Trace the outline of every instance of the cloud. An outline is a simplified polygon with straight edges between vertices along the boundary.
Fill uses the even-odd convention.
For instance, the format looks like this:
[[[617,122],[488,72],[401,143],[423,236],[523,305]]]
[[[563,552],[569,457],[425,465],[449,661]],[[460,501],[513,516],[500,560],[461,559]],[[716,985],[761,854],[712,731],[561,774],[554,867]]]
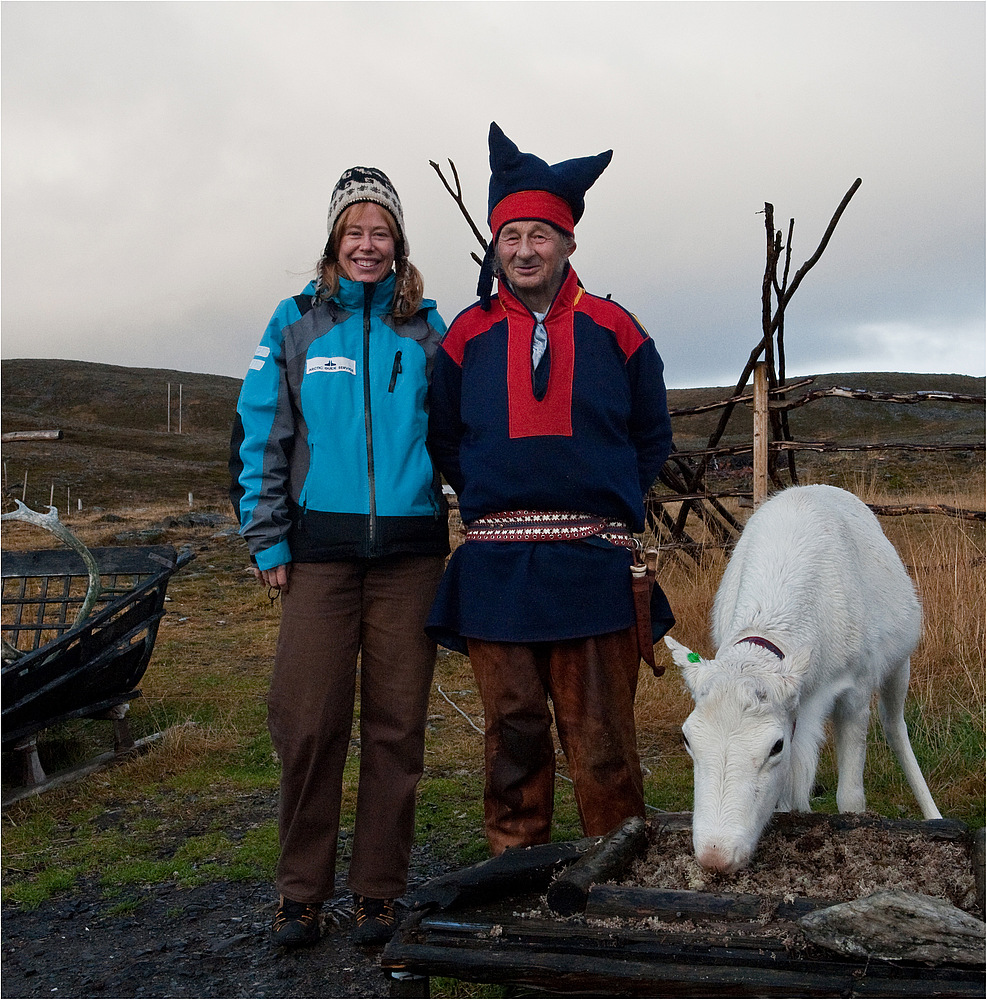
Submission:
[[[470,303],[475,285],[474,239],[427,162],[455,160],[473,216],[482,226],[486,210],[486,129],[494,118],[521,147],[553,160],[614,148],[614,161],[589,194],[573,263],[589,290],[611,294],[638,315],[660,345],[670,385],[733,382],[760,334],[760,286],[764,263],[764,202],[774,203],[778,229],[796,218],[793,266],[808,259],[851,181],[864,179],[823,258],[794,298],[787,321],[791,355],[826,370],[916,368],[942,355],[937,337],[950,337],[952,368],[984,373],[984,7],[979,4],[899,3],[178,3],[5,4],[2,35],[3,357],[48,356],[241,375],[276,302],[301,290],[325,240],[325,211],[334,181],[348,165],[371,162],[389,172],[403,199],[414,258],[447,319]],[[905,339],[864,335],[871,330],[913,330]]]

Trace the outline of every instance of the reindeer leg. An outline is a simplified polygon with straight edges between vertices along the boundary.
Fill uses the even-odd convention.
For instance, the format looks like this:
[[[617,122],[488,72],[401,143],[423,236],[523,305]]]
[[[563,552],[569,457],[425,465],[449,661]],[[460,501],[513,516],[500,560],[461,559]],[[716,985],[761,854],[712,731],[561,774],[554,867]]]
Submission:
[[[866,798],[863,779],[866,760],[866,747],[870,715],[870,691],[865,695],[855,688],[850,688],[842,693],[834,704],[833,727],[838,769],[837,804],[840,813],[860,813],[866,811]]]
[[[910,673],[910,660],[906,658],[898,667],[885,677],[879,690],[879,714],[886,739],[894,752],[904,772],[909,785],[918,803],[924,819],[942,819],[913,751],[904,718],[904,708]]]

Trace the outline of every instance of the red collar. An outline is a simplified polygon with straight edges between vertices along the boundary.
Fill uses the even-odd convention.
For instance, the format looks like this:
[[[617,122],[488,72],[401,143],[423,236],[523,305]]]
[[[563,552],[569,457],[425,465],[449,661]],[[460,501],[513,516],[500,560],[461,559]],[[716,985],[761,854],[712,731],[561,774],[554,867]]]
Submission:
[[[737,641],[737,645],[744,642],[759,646],[773,653],[780,659],[784,659],[784,653],[774,644],[762,637],[756,636],[749,636]]]

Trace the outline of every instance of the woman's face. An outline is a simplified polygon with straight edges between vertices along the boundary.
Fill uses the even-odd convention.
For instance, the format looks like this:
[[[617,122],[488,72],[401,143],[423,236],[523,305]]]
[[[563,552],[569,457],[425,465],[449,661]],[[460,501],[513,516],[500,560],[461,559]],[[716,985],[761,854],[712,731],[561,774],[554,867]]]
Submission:
[[[389,213],[379,205],[372,203],[362,203],[351,207],[347,212],[339,238],[337,258],[340,269],[349,280],[360,282],[379,282],[390,272],[395,260],[395,240],[392,233]]]

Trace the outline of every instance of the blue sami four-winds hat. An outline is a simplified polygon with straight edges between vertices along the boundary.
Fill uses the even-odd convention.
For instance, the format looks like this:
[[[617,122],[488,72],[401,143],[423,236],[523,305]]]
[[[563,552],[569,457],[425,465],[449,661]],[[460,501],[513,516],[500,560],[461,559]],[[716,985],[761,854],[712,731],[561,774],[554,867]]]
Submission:
[[[584,195],[612,160],[613,150],[608,150],[597,155],[571,159],[552,165],[533,154],[522,152],[504,133],[496,123],[491,122],[488,139],[491,174],[488,201],[488,218],[495,241],[501,227],[508,222],[523,219],[542,219],[558,226],[571,234],[584,211]]]
[[[507,222],[522,220],[543,220],[570,234],[584,212],[584,195],[611,161],[613,150],[608,150],[597,155],[570,159],[551,165],[534,154],[523,152],[508,138],[496,123],[491,122],[488,140],[491,173],[488,197],[488,221],[494,238],[481,271],[478,294],[487,309],[492,287],[492,253],[500,230]]]

